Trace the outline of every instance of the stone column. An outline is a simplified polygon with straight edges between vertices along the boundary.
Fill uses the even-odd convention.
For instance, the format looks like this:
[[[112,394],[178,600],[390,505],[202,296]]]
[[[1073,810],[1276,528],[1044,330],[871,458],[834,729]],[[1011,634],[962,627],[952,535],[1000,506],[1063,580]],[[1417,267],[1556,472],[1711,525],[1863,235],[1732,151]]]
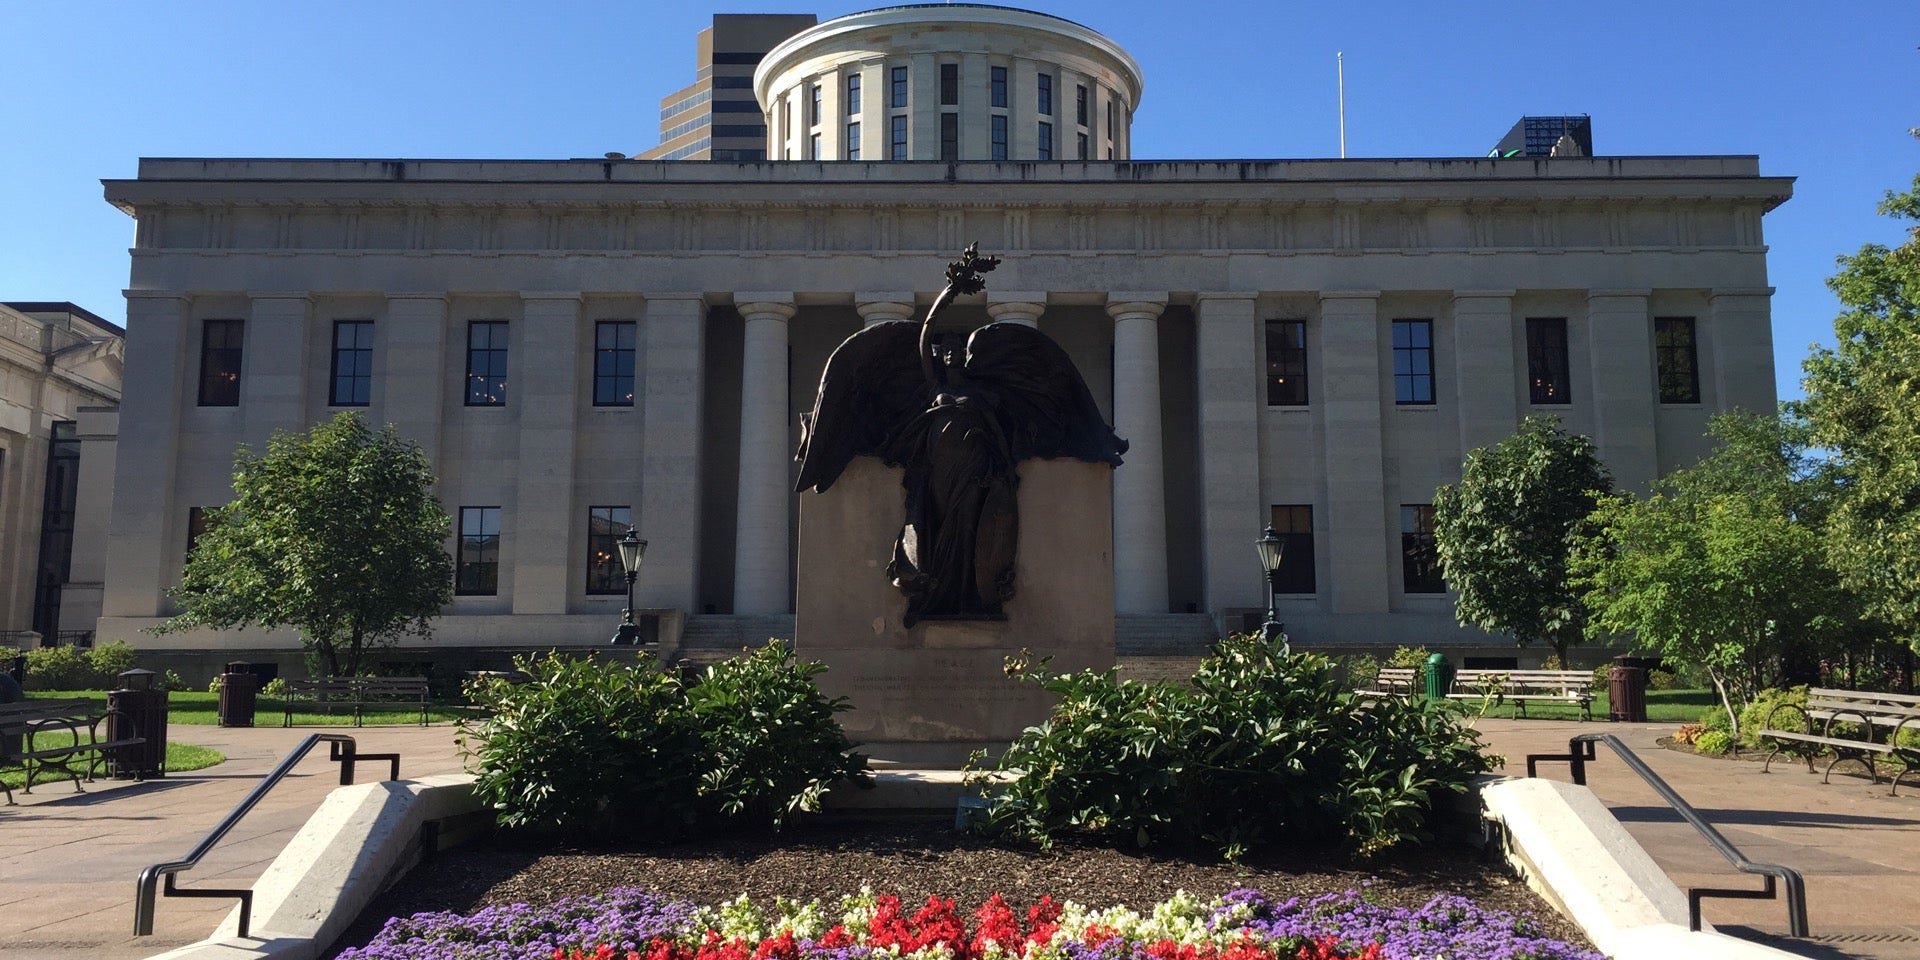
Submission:
[[[1648,310],[1649,290],[1592,290],[1588,296],[1588,354],[1590,359],[1593,400],[1594,441],[1618,488],[1643,495],[1658,472],[1655,414],[1658,394],[1653,356],[1652,325]]]
[[[1712,361],[1711,373],[1717,405],[1726,410],[1741,408],[1750,413],[1767,415],[1776,409],[1776,401],[1770,303],[1773,288],[1752,289],[1717,289],[1711,292],[1711,321],[1704,339],[1710,344]]]
[[[1045,292],[1030,292],[996,293],[989,292],[987,312],[992,321],[1017,324],[1036,329],[1038,320],[1045,310],[1047,296]]]
[[[306,392],[311,301],[305,292],[251,294],[250,310],[245,326],[243,357],[247,370],[241,384],[241,408],[245,420],[244,439],[255,452],[264,452],[268,438],[276,429],[298,431],[307,428]]]
[[[642,433],[630,440],[641,450],[641,493],[634,523],[649,545],[635,593],[637,607],[693,609],[697,595],[700,544],[701,448],[707,307],[701,294],[649,296],[639,330],[641,343],[639,397],[643,405]]]
[[[737,520],[736,526],[734,614],[781,614],[791,610],[790,584],[791,546],[790,507],[793,494],[790,483],[788,322],[797,311],[791,293],[739,293],[735,299],[745,323],[744,337]]]
[[[386,323],[376,322],[375,369],[380,372],[374,399],[386,420],[394,423],[402,436],[416,441],[437,471],[444,399],[453,380],[446,364],[447,302],[445,293],[394,293],[388,295]]]
[[[1397,505],[1386,503],[1382,439],[1382,406],[1385,401],[1379,338],[1378,291],[1346,291],[1321,294],[1321,389],[1325,444],[1323,452],[1327,494],[1328,568],[1334,613],[1383,613],[1388,610],[1391,578],[1399,574],[1389,544],[1388,513],[1398,516]]]
[[[510,395],[518,406],[518,478],[514,512],[512,609],[515,614],[561,614],[567,611],[571,565],[584,550],[572,550],[572,534],[585,528],[585,516],[576,516],[573,493],[576,456],[576,415],[580,393],[581,293],[530,292],[523,294],[523,314],[514,346],[519,353],[516,372],[524,374],[510,382]]]
[[[1511,290],[1454,292],[1454,344],[1456,394],[1459,409],[1460,459],[1474,448],[1489,446],[1513,434],[1519,418],[1519,395],[1517,387]]]
[[[1252,544],[1269,518],[1261,491],[1261,423],[1264,376],[1259,323],[1252,295],[1200,293],[1196,307],[1201,484],[1202,551],[1204,608],[1216,616],[1227,607],[1264,607],[1266,589],[1257,569]]]
[[[1157,319],[1165,307],[1166,293],[1110,293],[1107,311],[1114,320],[1114,412],[1116,432],[1131,444],[1122,464],[1114,473],[1115,591],[1117,612],[1124,614],[1164,614],[1168,612],[1163,457]]]
[[[884,322],[913,320],[914,310],[914,295],[910,292],[860,292],[855,295],[856,309],[867,327]]]
[[[163,596],[185,541],[172,536],[185,529],[189,504],[176,504],[176,477],[183,407],[196,401],[199,370],[188,359],[188,345],[194,341],[189,295],[158,291],[128,291],[128,316],[122,396],[122,430],[116,466],[103,609],[103,617],[154,617],[165,610]],[[110,639],[133,639],[130,630]]]

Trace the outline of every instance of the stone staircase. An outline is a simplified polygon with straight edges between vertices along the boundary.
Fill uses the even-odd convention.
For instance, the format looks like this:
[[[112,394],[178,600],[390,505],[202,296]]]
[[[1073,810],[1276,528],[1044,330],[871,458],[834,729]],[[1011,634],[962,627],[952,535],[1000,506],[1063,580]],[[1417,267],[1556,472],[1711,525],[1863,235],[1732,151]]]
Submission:
[[[1208,614],[1116,615],[1115,634],[1116,658],[1123,678],[1139,680],[1184,679],[1190,677],[1219,635],[1212,619]]]
[[[662,660],[669,662],[684,660],[700,663],[712,662],[737,654],[744,648],[759,648],[770,638],[792,639],[794,634],[794,617],[790,614],[770,615],[697,615],[686,618],[677,647],[662,651]]]

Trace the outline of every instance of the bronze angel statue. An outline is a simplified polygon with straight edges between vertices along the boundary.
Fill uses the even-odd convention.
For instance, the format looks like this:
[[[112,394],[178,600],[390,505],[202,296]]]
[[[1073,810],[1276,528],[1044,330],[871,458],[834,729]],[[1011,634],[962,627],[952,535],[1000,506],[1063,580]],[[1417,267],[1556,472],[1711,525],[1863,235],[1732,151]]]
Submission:
[[[947,282],[920,323],[889,321],[864,328],[837,347],[824,368],[813,412],[803,415],[797,490],[827,491],[855,456],[870,455],[904,469],[905,521],[887,569],[892,582],[907,598],[905,626],[927,619],[1000,619],[1003,604],[1014,595],[1014,563],[1018,538],[1017,465],[1026,459],[1070,457],[1118,466],[1128,446],[1105,421],[1071,359],[1055,341],[1029,326],[996,321],[974,330],[963,342],[936,334],[933,322],[954,297],[984,290],[982,274],[998,266],[998,258],[978,256],[976,243],[947,269]]]

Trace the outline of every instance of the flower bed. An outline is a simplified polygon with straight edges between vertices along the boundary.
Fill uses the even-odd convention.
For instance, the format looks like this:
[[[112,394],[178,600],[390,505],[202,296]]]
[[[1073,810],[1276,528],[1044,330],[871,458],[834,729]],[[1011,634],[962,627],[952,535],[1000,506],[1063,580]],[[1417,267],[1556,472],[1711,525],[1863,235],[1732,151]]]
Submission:
[[[1371,905],[1361,889],[1276,903],[1255,890],[1237,890],[1210,903],[1180,893],[1142,914],[1121,906],[1098,911],[1047,897],[1018,910],[996,895],[969,914],[937,897],[916,908],[866,889],[831,906],[820,901],[755,903],[744,897],[717,907],[696,907],[631,888],[618,888],[603,895],[566,898],[540,909],[521,905],[487,908],[470,915],[426,913],[391,920],[367,947],[342,952],[338,960],[760,960],[1165,960],[1599,960],[1599,955],[1541,936],[1533,919],[1481,908],[1464,897],[1440,897],[1415,910]]]

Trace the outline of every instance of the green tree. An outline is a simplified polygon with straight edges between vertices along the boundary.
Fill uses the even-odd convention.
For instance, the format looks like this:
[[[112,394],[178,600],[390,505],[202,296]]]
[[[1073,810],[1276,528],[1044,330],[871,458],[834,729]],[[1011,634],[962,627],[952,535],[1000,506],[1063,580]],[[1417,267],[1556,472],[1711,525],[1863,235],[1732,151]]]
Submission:
[[[1869,243],[1853,255],[1838,258],[1842,270],[1827,281],[1845,308],[1835,322],[1836,347],[1816,349],[1804,365],[1806,398],[1802,408],[1817,442],[1831,451],[1839,488],[1825,542],[1829,558],[1848,586],[1862,593],[1872,611],[1916,649],[1920,651],[1920,227],[1909,227],[1906,243],[1894,248]],[[1883,215],[1920,222],[1920,178],[1917,174],[1910,190],[1888,194],[1878,208]]]
[[[1704,667],[1737,733],[1739,706],[1776,675],[1781,653],[1793,643],[1814,646],[1839,642],[1858,621],[1857,605],[1825,560],[1821,531],[1829,480],[1806,451],[1804,426],[1788,418],[1730,414],[1714,418],[1710,431],[1721,445],[1697,464],[1662,477],[1649,497],[1621,495],[1604,498],[1594,513],[1592,532],[1577,542],[1570,568],[1591,612],[1590,637],[1631,634],[1636,648]]]
[[[1611,479],[1587,437],[1563,432],[1556,417],[1529,415],[1513,435],[1491,447],[1475,449],[1467,456],[1459,485],[1439,488],[1434,497],[1435,540],[1444,577],[1456,593],[1456,617],[1460,623],[1511,635],[1522,646],[1541,641],[1548,642],[1565,665],[1569,646],[1583,635],[1587,611],[1567,577],[1568,559],[1573,543],[1602,495],[1611,489]]]
[[[243,444],[236,453],[233,502],[208,512],[207,527],[192,549],[181,584],[170,592],[185,611],[155,628],[162,633],[194,628],[296,627],[328,675],[357,674],[368,649],[408,635],[430,636],[433,619],[451,599],[452,564],[444,546],[451,521],[431,492],[435,480],[420,447],[399,437],[392,423],[373,433],[356,412],[347,411],[303,434],[275,433],[264,456],[254,456]]]

